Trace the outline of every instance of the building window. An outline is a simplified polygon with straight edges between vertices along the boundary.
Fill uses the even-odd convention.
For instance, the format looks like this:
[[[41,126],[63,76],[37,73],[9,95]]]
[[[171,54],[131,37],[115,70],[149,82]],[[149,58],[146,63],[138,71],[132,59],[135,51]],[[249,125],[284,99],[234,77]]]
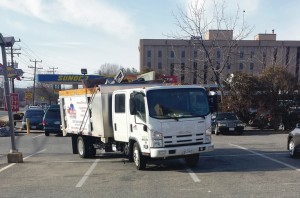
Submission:
[[[263,69],[267,68],[266,67],[266,55],[267,57],[265,50],[263,53]]]
[[[250,56],[251,60],[253,58],[255,53],[254,54],[254,49],[251,49]]]
[[[217,54],[217,58],[220,59],[221,55],[221,53],[218,49]]]
[[[231,68],[231,64],[229,63],[227,63],[227,69],[230,70]]]
[[[185,70],[185,63],[181,63],[181,83],[183,83],[185,79],[185,74],[184,76]]]
[[[216,63],[216,69],[220,69],[220,62],[218,60]]]
[[[197,58],[197,50],[194,50],[194,58]]]
[[[240,63],[239,65],[239,69],[242,70],[243,70],[244,65],[242,64],[244,63]]]
[[[151,50],[148,50],[147,53],[147,57],[151,57]]]
[[[203,81],[203,83],[206,84],[208,83],[207,75],[208,71],[208,64],[206,60],[204,63]]]
[[[173,49],[170,53],[170,57],[173,58],[174,58],[175,55]]]
[[[244,54],[244,52],[242,51],[240,51],[239,55],[241,60],[242,58],[243,60]]]
[[[286,62],[285,63],[287,67],[289,64],[289,59],[290,51],[290,47],[287,47],[286,52]]]
[[[162,69],[162,63],[160,62],[158,62],[158,69]]]
[[[174,63],[171,63],[170,68],[170,75],[173,76],[174,74]]]
[[[160,49],[158,52],[158,57],[161,58],[162,56],[162,51]]]
[[[196,84],[197,82],[197,62],[194,62],[193,65],[194,70],[193,79],[193,84]]]
[[[184,58],[185,58],[185,50],[182,50],[181,53],[181,57]]]
[[[250,70],[252,71],[254,68],[254,63],[250,63]]]
[[[147,67],[150,68],[151,68],[151,62],[147,62]]]

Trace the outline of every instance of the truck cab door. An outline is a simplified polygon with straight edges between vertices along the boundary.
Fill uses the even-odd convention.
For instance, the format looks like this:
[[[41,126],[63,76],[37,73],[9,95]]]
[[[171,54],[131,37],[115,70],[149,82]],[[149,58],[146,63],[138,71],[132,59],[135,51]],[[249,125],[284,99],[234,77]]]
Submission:
[[[129,100],[127,97],[125,92],[119,92],[113,95],[112,112],[112,116],[114,135],[114,139],[117,141],[128,142],[128,116],[127,116],[129,109],[128,111],[128,107],[126,107],[126,101]]]

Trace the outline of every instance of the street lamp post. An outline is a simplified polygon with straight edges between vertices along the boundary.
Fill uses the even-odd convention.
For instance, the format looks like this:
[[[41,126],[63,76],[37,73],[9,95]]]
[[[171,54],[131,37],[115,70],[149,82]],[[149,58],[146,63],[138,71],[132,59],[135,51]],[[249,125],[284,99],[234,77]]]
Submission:
[[[11,136],[11,148],[10,152],[7,156],[8,160],[8,163],[21,163],[23,162],[23,158],[22,153],[18,152],[16,148],[15,141],[14,126],[14,122],[13,118],[11,105],[10,100],[9,83],[7,69],[7,64],[5,47],[13,46],[14,42],[14,38],[12,37],[4,38],[0,32],[0,42],[2,54],[3,64],[3,65],[4,84],[6,103],[8,111],[9,121],[9,128]]]

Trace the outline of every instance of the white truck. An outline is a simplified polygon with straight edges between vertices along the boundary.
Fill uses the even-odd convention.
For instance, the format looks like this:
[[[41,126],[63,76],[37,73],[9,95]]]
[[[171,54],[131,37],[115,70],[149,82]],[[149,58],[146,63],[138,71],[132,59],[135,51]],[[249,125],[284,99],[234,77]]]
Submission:
[[[167,158],[185,158],[187,164],[191,166],[195,166],[199,159],[199,153],[212,151],[214,147],[211,141],[211,117],[206,92],[203,87],[196,85],[189,85],[169,86],[161,84],[109,84],[107,85],[100,85],[94,88],[88,88],[60,91],[59,96],[61,115],[61,126],[64,136],[71,136],[73,153],[83,158],[88,158],[96,156],[96,149],[101,149],[107,152],[123,152],[125,156],[135,163],[136,168],[140,170],[144,169],[148,160],[152,158],[166,159]]]

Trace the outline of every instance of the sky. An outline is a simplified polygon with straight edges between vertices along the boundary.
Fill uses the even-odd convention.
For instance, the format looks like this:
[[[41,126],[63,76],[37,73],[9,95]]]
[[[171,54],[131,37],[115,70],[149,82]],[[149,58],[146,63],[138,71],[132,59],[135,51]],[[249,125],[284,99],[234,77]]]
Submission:
[[[13,36],[18,41],[14,45],[16,52],[21,53],[18,57],[16,54],[14,58],[18,63],[18,68],[23,70],[25,78],[21,81],[16,82],[16,88],[33,84],[33,69],[28,67],[34,66],[33,60],[43,61],[37,64],[38,73],[46,73],[50,71],[60,74],[80,74],[82,68],[86,68],[89,74],[95,74],[104,63],[116,64],[126,68],[136,68],[139,72],[139,39],[168,39],[170,34],[179,31],[175,18],[181,10],[186,10],[193,0],[50,0],[0,0],[0,32],[4,37]],[[253,30],[247,39],[253,40],[255,35],[259,33],[271,33],[273,29],[277,35],[277,40],[300,40],[299,12],[300,0],[227,0],[225,4],[228,16],[236,13],[238,6],[243,14],[244,20]],[[206,0],[208,14],[212,8],[211,0]]]

